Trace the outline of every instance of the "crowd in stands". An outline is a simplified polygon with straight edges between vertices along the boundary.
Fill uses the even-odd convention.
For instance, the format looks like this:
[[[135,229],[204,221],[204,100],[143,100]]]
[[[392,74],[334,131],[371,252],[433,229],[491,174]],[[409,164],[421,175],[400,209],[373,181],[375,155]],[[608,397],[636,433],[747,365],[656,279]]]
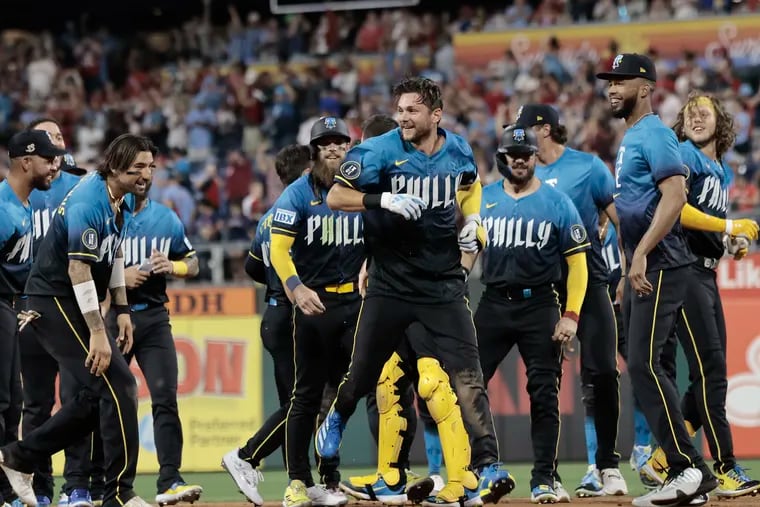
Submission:
[[[94,169],[104,146],[123,131],[148,135],[161,150],[151,196],[175,209],[196,245],[224,240],[248,243],[258,220],[283,190],[273,170],[274,153],[293,142],[307,143],[310,124],[323,114],[345,117],[354,138],[359,139],[362,120],[373,114],[393,112],[389,90],[394,80],[412,73],[430,76],[443,84],[445,111],[443,126],[470,138],[483,182],[495,181],[492,158],[502,124],[513,120],[521,103],[538,102],[556,105],[570,134],[569,145],[596,153],[612,167],[624,124],[611,118],[602,83],[593,78],[596,70],[619,51],[613,38],[601,61],[558,58],[562,40],[549,39],[542,62],[525,64],[508,51],[486,69],[474,71],[455,59],[452,38],[456,33],[598,21],[609,22],[690,18],[702,14],[734,14],[759,10],[759,1],[707,0],[600,0],[516,0],[497,12],[462,6],[457,13],[420,13],[403,10],[336,12],[310,16],[268,17],[255,11],[241,12],[230,6],[227,25],[214,27],[206,16],[187,20],[178,29],[119,37],[104,29],[82,31],[69,22],[58,32],[32,33],[17,29],[0,32],[0,145],[35,117],[53,117],[62,124],[65,139],[79,166]],[[760,65],[747,69],[726,55],[708,63],[690,52],[675,60],[664,59],[652,50],[659,76],[655,105],[665,121],[671,123],[689,91],[698,88],[719,95],[735,118],[738,133],[736,145],[727,158],[735,177],[730,204],[735,211],[758,213],[760,173]],[[0,179],[8,163],[5,150],[0,148]],[[229,269],[228,277],[244,277],[241,269]]]

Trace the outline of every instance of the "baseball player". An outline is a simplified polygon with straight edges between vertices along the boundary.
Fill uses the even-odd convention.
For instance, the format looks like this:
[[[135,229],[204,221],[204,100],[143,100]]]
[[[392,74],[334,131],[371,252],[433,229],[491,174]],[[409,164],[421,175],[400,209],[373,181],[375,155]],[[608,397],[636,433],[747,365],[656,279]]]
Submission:
[[[19,342],[16,313],[14,306],[15,298],[22,293],[33,262],[33,216],[29,198],[32,191],[49,189],[56,171],[56,158],[66,152],[55,146],[47,133],[39,130],[27,130],[13,136],[9,142],[10,170],[7,179],[0,183],[0,444],[7,445],[17,440],[22,406]],[[11,471],[6,481],[4,473],[0,492],[0,504],[12,500],[13,475]],[[37,503],[33,493],[30,499],[26,494],[22,501],[32,500],[32,504]]]
[[[474,317],[481,365],[486,384],[513,346],[517,346],[526,366],[528,381],[527,387],[531,402],[531,433],[535,459],[531,480],[531,501],[535,503],[554,503],[560,500],[555,488],[556,463],[560,428],[559,395],[563,343],[575,336],[588,282],[586,252],[591,244],[578,212],[569,197],[543,182],[534,174],[538,148],[536,137],[529,127],[516,124],[505,128],[496,156],[497,169],[505,178],[484,188],[481,212],[488,239],[483,255],[483,280],[485,291]],[[562,314],[555,286],[562,278],[562,261],[568,265],[566,310]]]
[[[261,335],[264,346],[271,354],[274,362],[275,378],[281,406],[264,423],[242,448],[233,450],[223,456],[222,465],[232,477],[240,491],[255,505],[264,505],[257,487],[264,475],[257,469],[262,460],[281,446],[285,463],[285,423],[294,382],[293,341],[293,308],[286,292],[271,264],[270,252],[271,246],[271,231],[274,208],[271,208],[260,220],[245,266],[249,277],[267,286],[265,297],[267,304],[261,323]],[[276,172],[286,187],[311,170],[312,162],[312,150],[309,146],[290,145],[279,151],[275,160]],[[317,460],[321,484],[307,489],[307,493],[313,505],[338,505],[344,502],[345,495],[330,493],[337,489],[338,476],[337,471],[339,459]],[[328,407],[335,395],[327,388],[323,394],[323,404],[325,395],[329,396]]]
[[[626,304],[624,310],[625,327],[628,344],[628,364],[635,393],[655,437],[663,446],[671,467],[669,477],[662,486],[641,497],[634,499],[634,506],[641,507],[685,501],[707,493],[717,487],[717,481],[690,440],[679,405],[678,391],[675,384],[663,371],[660,362],[661,350],[676,322],[679,310],[685,300],[687,280],[691,275],[689,265],[696,259],[690,251],[679,222],[679,215],[686,201],[685,179],[687,171],[682,162],[675,134],[652,112],[651,99],[656,80],[655,68],[650,59],[639,54],[620,54],[614,59],[610,70],[596,75],[600,79],[608,81],[608,94],[613,116],[626,120],[627,130],[619,148],[616,163],[616,206],[621,222],[620,234],[628,267]]]
[[[393,88],[400,128],[361,143],[349,152],[329,193],[329,207],[346,211],[364,211],[365,237],[372,257],[366,296],[357,326],[351,363],[331,411],[318,431],[315,446],[321,457],[336,456],[347,420],[356,408],[359,399],[375,388],[385,363],[399,347],[409,325],[417,321],[425,327],[427,350],[417,350],[418,390],[438,426],[449,482],[436,496],[422,503],[457,506],[467,490],[478,492],[479,478],[469,469],[471,450],[462,415],[469,417],[468,431],[473,442],[488,441],[484,455],[473,459],[485,487],[480,493],[484,499],[499,498],[515,485],[510,475],[499,467],[493,425],[479,363],[474,326],[465,299],[465,271],[461,264],[461,248],[475,252],[486,242],[480,219],[481,188],[470,146],[457,135],[439,128],[443,108],[439,86],[425,78],[408,78]],[[456,226],[457,204],[462,210],[466,224],[458,235]],[[405,485],[405,473],[400,470],[399,493]],[[466,403],[462,410],[457,402]]]
[[[178,367],[176,351],[168,312],[165,305],[169,301],[166,291],[166,277],[191,278],[197,276],[199,269],[196,254],[177,215],[169,208],[148,198],[155,163],[143,177],[145,181],[129,198],[133,216],[129,229],[125,232],[123,245],[127,298],[135,331],[133,347],[124,355],[128,364],[135,358],[144,376],[151,398],[154,437],[159,467],[156,502],[159,506],[173,505],[179,502],[193,502],[199,499],[203,490],[201,486],[186,483],[180,473],[183,443],[182,427],[178,412],[177,399]],[[109,330],[113,336],[118,335],[117,312],[111,311],[107,320]]]
[[[376,500],[386,503],[396,503],[409,500],[417,504],[432,494],[436,495],[444,485],[440,473],[441,458],[440,441],[435,423],[430,417],[424,402],[420,404],[420,411],[426,426],[426,453],[429,459],[429,480],[414,481],[409,462],[409,454],[417,428],[417,414],[414,408],[415,384],[418,379],[413,348],[409,343],[404,343],[385,364],[378,380],[376,390],[367,394],[366,401],[370,430],[378,447],[378,465],[375,473],[365,476],[354,476],[341,483],[341,488],[356,498],[367,500]],[[374,115],[363,124],[362,141],[385,133],[398,128],[398,124],[392,117],[384,115]],[[413,323],[406,331],[409,342],[413,342],[425,334],[425,329],[418,323]],[[363,265],[359,277],[360,291],[364,297],[366,293],[368,259]],[[401,470],[405,471],[407,481],[406,492],[400,491]],[[431,433],[435,438],[427,437]],[[435,448],[437,438],[437,454]],[[432,424],[432,430],[427,429]]]
[[[35,507],[36,500],[31,483],[33,470],[37,463],[91,432],[100,423],[106,467],[104,506],[144,507],[148,505],[134,493],[133,486],[139,442],[137,419],[136,382],[120,350],[127,353],[132,347],[132,328],[127,301],[121,245],[132,212],[124,201],[126,193],[143,191],[150,176],[155,148],[147,138],[126,134],[116,138],[105,151],[103,163],[96,172],[85,177],[67,196],[58,208],[40,247],[39,256],[32,268],[25,290],[29,297],[28,308],[21,325],[36,326],[42,345],[83,388],[42,426],[24,436],[23,440],[0,448],[0,463],[22,502]],[[108,338],[99,303],[109,289],[118,321],[118,335],[115,341]]]
[[[578,322],[578,336],[581,347],[581,375],[589,380],[596,405],[605,407],[594,419],[597,442],[595,464],[600,473],[604,493],[608,495],[627,495],[627,486],[618,468],[619,458],[615,448],[617,437],[620,400],[616,323],[612,304],[608,292],[609,271],[604,263],[599,227],[599,215],[604,212],[617,228],[619,224],[613,198],[614,180],[606,165],[596,156],[566,147],[567,133],[565,126],[560,124],[558,114],[550,105],[528,104],[519,109],[517,122],[531,128],[538,142],[536,177],[546,184],[554,187],[570,197],[582,219],[590,244],[587,260],[588,286],[582,311],[583,318]],[[566,299],[560,286],[561,302]]]
[[[592,497],[605,495],[600,475],[597,469],[595,460],[597,445],[597,439],[594,421],[596,411],[593,393],[593,385],[588,375],[582,374],[582,399],[585,411],[584,429],[589,468],[575,491],[577,497]],[[627,358],[627,348],[623,326],[620,296],[617,292],[622,272],[620,252],[616,229],[606,219],[600,227],[600,235],[603,239],[602,256],[609,271],[609,296],[613,303],[618,337],[618,352],[623,358]],[[634,443],[630,460],[631,467],[635,472],[640,469],[639,463],[645,462],[651,455],[652,451],[650,443],[651,435],[646,419],[634,398]],[[651,489],[657,487],[658,483],[649,478],[646,474],[639,472],[639,477],[646,488]]]
[[[42,346],[33,326],[26,326],[20,333],[20,351],[24,398],[22,429],[23,434],[28,434],[49,419],[56,398],[55,381],[59,372],[58,363]],[[70,154],[56,159],[56,167],[50,188],[45,191],[35,190],[30,195],[29,200],[33,210],[34,235],[33,254],[38,252],[42,239],[47,232],[54,213],[66,195],[79,182],[79,177],[72,173],[73,157],[68,164],[63,162]],[[64,471],[65,483],[62,488],[60,505],[69,505],[70,500],[73,507],[92,507],[93,503],[90,491],[90,455],[99,454],[96,449],[91,449],[93,440],[100,441],[87,435],[79,444],[67,447]],[[52,473],[52,461],[48,458],[35,470],[33,486],[40,506],[50,505],[54,492],[54,483]],[[42,118],[30,124],[28,128],[47,132],[57,148],[66,149],[60,126],[54,119]],[[61,379],[61,398],[63,402],[74,397],[79,387],[73,379],[64,374]],[[96,497],[102,501],[102,479]]]
[[[679,113],[673,129],[681,142],[679,146],[684,165],[689,168],[688,187],[688,201],[681,213],[681,220],[690,249],[697,259],[689,268],[693,275],[687,279],[687,293],[677,326],[677,335],[689,363],[690,385],[683,398],[682,405],[686,428],[691,436],[702,426],[712,456],[719,485],[715,493],[719,497],[735,497],[758,493],[760,482],[749,477],[734,457],[732,437],[725,410],[727,384],[726,347],[726,327],[715,272],[728,243],[734,250],[729,252],[738,260],[747,254],[749,241],[757,241],[759,224],[749,219],[726,220],[728,205],[728,190],[732,177],[731,170],[725,165],[724,156],[736,140],[733,119],[716,97],[693,93]],[[667,458],[659,448],[643,468],[652,477],[662,482],[667,466]]]
[[[301,177],[287,188],[274,205],[271,239],[271,262],[280,280],[291,294],[295,307],[293,340],[294,344],[295,382],[286,421],[286,466],[290,480],[284,496],[283,507],[300,507],[315,504],[324,505],[323,501],[312,501],[307,488],[319,488],[326,494],[340,497],[339,505],[348,501],[340,489],[330,490],[313,484],[309,465],[308,451],[315,420],[319,413],[324,389],[327,384],[337,386],[342,375],[348,368],[352,339],[361,302],[358,286],[358,274],[364,258],[363,222],[360,214],[334,211],[328,208],[326,198],[334,177],[343,161],[350,139],[347,127],[342,120],[332,117],[322,117],[311,126],[311,142],[315,162],[310,173]]]

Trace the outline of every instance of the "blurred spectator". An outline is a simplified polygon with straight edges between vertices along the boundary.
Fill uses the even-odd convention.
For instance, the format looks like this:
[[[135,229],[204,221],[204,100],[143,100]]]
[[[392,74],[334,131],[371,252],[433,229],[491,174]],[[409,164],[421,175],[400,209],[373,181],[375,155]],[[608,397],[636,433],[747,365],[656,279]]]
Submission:
[[[484,183],[498,177],[491,162],[502,123],[513,121],[521,104],[538,101],[556,107],[569,131],[568,145],[599,154],[612,167],[624,125],[610,116],[604,88],[594,76],[599,67],[608,67],[622,48],[613,38],[600,54],[563,48],[561,36],[531,43],[541,45],[540,52],[527,56],[516,42],[485,69],[471,69],[455,58],[454,37],[463,32],[510,30],[574,22],[619,22],[680,19],[722,12],[747,12],[758,8],[758,1],[718,2],[691,0],[512,0],[491,10],[481,6],[459,5],[450,13],[442,5],[433,12],[393,9],[271,17],[263,12],[229,6],[223,24],[212,26],[210,10],[175,20],[174,28],[119,36],[104,30],[86,30],[83,24],[64,22],[57,33],[6,31],[0,42],[0,145],[31,120],[45,115],[57,118],[78,162],[90,169],[98,163],[104,146],[125,131],[147,135],[161,148],[152,196],[175,209],[199,250],[208,242],[238,239],[245,244],[258,219],[283,191],[273,168],[274,153],[288,143],[308,144],[311,124],[323,114],[344,117],[356,141],[362,121],[373,114],[393,112],[390,85],[403,75],[421,74],[441,82],[445,106],[442,126],[469,138]],[[737,179],[730,195],[733,208],[760,214],[758,183],[760,156],[760,95],[756,62],[746,55],[736,56],[734,48],[714,51],[708,60],[687,51],[681,58],[665,58],[650,49],[659,77],[655,94],[656,113],[671,124],[689,92],[698,88],[719,95],[735,118],[738,142],[728,157]],[[238,277],[239,267],[225,261],[225,272]],[[0,178],[8,162],[1,155]],[[224,247],[228,257],[239,250]]]
[[[745,175],[737,175],[730,191],[730,198],[732,211],[745,213],[752,210],[760,205],[760,193],[757,184],[749,182]]]
[[[243,215],[254,223],[257,223],[261,217],[266,212],[267,204],[265,201],[265,188],[263,183],[260,180],[256,179],[250,183],[248,190],[248,194],[243,198],[240,206]]]
[[[513,4],[506,9],[505,12],[506,22],[508,26],[515,27],[524,27],[529,25],[533,12],[533,10],[526,0],[514,0]]]

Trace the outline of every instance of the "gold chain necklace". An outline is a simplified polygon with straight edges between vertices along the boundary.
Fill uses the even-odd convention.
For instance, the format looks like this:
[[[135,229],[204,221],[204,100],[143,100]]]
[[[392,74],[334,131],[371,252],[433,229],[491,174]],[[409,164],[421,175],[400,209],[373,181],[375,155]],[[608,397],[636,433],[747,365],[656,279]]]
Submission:
[[[115,208],[115,213],[119,213],[120,212],[120,208],[123,202],[124,198],[124,195],[120,198],[115,198],[107,182],[106,181],[106,185],[109,196],[111,203]]]

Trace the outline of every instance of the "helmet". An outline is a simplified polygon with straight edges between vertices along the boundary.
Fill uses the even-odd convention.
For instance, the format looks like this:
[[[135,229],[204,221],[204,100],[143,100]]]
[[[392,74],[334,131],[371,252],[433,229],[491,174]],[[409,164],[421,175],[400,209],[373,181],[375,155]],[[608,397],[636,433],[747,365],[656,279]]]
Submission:
[[[350,142],[351,138],[346,124],[342,119],[331,116],[327,116],[319,118],[313,125],[312,124],[309,143],[313,145],[318,139],[331,136],[342,137],[346,139],[346,142]]]
[[[497,150],[499,154],[503,155],[509,153],[534,153],[538,151],[537,139],[531,129],[518,124],[507,125],[504,131]]]

